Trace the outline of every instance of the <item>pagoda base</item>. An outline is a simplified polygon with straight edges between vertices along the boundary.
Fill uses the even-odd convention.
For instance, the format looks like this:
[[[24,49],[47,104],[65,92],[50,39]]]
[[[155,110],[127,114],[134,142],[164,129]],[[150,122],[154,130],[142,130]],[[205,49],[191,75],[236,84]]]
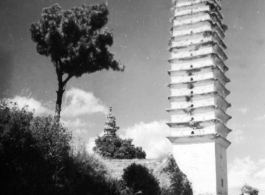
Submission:
[[[187,176],[188,180],[192,183],[193,195],[228,195],[228,189],[226,155],[226,149],[231,143],[222,137],[217,134],[213,134],[211,135],[196,136],[178,137],[167,137],[172,142],[173,146],[173,155],[181,171]]]

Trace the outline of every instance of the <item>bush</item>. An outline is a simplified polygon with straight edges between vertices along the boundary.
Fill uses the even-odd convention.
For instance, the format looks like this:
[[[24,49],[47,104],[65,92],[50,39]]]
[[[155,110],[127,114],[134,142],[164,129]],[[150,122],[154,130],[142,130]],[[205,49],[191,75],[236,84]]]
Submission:
[[[54,189],[52,178],[50,174],[50,164],[46,160],[42,154],[42,150],[38,146],[38,142],[33,135],[30,129],[32,120],[34,119],[32,113],[27,112],[26,109],[19,110],[14,104],[8,104],[2,101],[0,103],[0,185],[1,191],[4,195],[15,194],[51,194]]]
[[[125,169],[124,170],[124,174],[123,172],[122,178],[124,181],[127,187],[129,187],[134,194],[151,195],[160,195],[160,189],[158,180],[154,177],[152,173],[150,173],[148,169],[145,167],[141,165],[133,163]]]
[[[162,194],[165,195],[176,195],[174,194],[181,195],[191,195],[193,194],[191,186],[191,184],[188,180],[186,176],[187,175],[184,175],[178,167],[175,160],[173,156],[172,155],[169,159],[168,165],[162,170],[165,172],[170,176],[171,184],[170,188],[168,189],[162,189]]]
[[[96,146],[93,149],[95,152],[104,157],[106,157],[112,159],[136,159],[134,158],[141,159],[145,159],[146,155],[146,154],[142,149],[141,147],[136,147],[132,144],[132,140],[130,139],[122,139],[117,136],[101,136],[103,137],[98,137],[95,141]]]
[[[1,194],[6,195],[12,195],[16,194],[25,195],[96,195],[100,194],[105,195],[120,195],[117,181],[112,179],[108,179],[107,173],[104,166],[95,158],[87,153],[84,148],[74,153],[71,148],[72,134],[52,117],[33,117],[32,113],[27,111],[26,108],[18,109],[15,104],[11,104],[1,101],[0,104],[0,184]]]

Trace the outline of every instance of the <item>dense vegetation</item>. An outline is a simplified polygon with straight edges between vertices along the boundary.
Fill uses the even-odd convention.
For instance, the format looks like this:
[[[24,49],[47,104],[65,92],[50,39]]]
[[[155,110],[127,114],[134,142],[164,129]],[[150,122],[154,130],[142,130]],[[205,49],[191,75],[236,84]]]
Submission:
[[[151,172],[145,167],[141,165],[133,163],[125,169],[123,174],[122,177],[125,183],[133,194],[152,195],[159,195],[161,194],[158,180],[157,180]]]
[[[0,184],[1,194],[6,195],[34,195],[38,194],[43,195],[130,195],[138,194],[147,195],[171,195],[175,194],[184,195],[192,195],[190,184],[178,168],[173,158],[168,162],[170,162],[164,171],[170,175],[172,186],[167,189],[160,189],[158,180],[154,176],[147,168],[141,165],[133,164],[125,169],[121,180],[118,181],[110,177],[104,165],[96,158],[87,153],[83,147],[75,152],[72,148],[72,136],[67,129],[52,117],[34,117],[32,113],[25,108],[19,110],[15,104],[2,101],[0,103]],[[116,156],[135,154],[133,149],[126,152],[126,146],[123,153]],[[129,140],[129,148],[132,146]]]
[[[96,146],[93,149],[95,152],[104,157],[112,159],[133,159],[137,158],[139,159],[143,159],[146,157],[146,153],[143,151],[141,147],[136,147],[132,144],[132,140],[130,139],[122,139],[115,135],[116,136],[106,136],[98,137],[95,141]]]
[[[89,194],[93,195],[104,194],[114,195],[119,194],[116,180],[108,179],[107,173],[104,167],[98,160],[87,154],[84,149],[74,152],[71,148],[72,135],[60,124],[54,121],[53,117],[38,117],[34,118],[32,113],[24,109],[20,110],[13,104],[8,104],[2,101],[0,104],[0,184],[1,194],[6,195],[34,195],[38,194],[43,195],[76,195]]]
[[[178,167],[174,158],[171,156],[168,160],[168,165],[162,170],[170,176],[170,179],[171,183],[170,187],[166,189],[162,189],[162,195],[191,195],[193,194],[191,186],[191,184],[188,180],[186,176],[187,175],[184,175]]]

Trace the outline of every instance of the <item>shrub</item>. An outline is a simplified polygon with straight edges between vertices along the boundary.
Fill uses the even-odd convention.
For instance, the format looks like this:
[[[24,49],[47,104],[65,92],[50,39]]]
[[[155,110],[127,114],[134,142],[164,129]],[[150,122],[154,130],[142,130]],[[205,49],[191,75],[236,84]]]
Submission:
[[[165,195],[176,195],[174,194],[183,195],[191,195],[193,194],[191,186],[191,184],[188,180],[186,176],[187,175],[184,175],[178,167],[175,160],[173,156],[169,157],[168,165],[162,170],[165,172],[170,176],[171,184],[170,188],[168,189],[162,189],[162,194]]]
[[[143,151],[141,147],[136,147],[132,144],[132,140],[130,139],[122,139],[117,136],[101,136],[103,137],[98,137],[95,141],[96,146],[93,149],[95,152],[104,157],[110,158],[113,159],[135,159],[133,158],[143,159],[146,157],[146,153]]]
[[[125,169],[123,174],[122,177],[127,187],[128,186],[134,194],[151,195],[160,195],[160,189],[158,180],[155,178],[153,174],[149,172],[149,170],[145,167],[141,165],[133,163]]]
[[[52,117],[33,117],[32,113],[27,111],[26,108],[18,109],[15,104],[11,104],[1,101],[0,104],[0,184],[1,194],[6,195],[12,195],[16,194],[25,195],[96,195],[100,194],[105,195],[120,195],[117,181],[109,178],[104,166],[95,158],[87,153],[84,148],[74,153],[71,148],[72,134]]]

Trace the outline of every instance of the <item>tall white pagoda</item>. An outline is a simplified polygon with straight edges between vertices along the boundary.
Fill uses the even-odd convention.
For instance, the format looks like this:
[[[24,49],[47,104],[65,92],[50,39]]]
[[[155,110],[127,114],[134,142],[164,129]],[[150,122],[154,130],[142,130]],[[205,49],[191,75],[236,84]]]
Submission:
[[[173,145],[173,154],[181,171],[186,174],[192,185],[194,195],[228,195],[227,165],[226,150],[230,144],[226,137],[231,131],[226,125],[227,121],[231,118],[226,112],[227,108],[231,106],[226,100],[226,96],[230,93],[225,86],[230,80],[224,75],[228,69],[224,63],[227,57],[224,51],[227,48],[223,41],[227,27],[223,23],[220,0],[175,0],[173,10],[174,16],[172,19],[172,37],[170,43],[170,47],[171,57],[169,61],[172,69],[168,72],[171,79],[169,86],[171,93],[169,100],[171,104],[171,108],[167,110],[171,116],[171,120],[168,124],[171,128],[171,136],[169,139]]]

